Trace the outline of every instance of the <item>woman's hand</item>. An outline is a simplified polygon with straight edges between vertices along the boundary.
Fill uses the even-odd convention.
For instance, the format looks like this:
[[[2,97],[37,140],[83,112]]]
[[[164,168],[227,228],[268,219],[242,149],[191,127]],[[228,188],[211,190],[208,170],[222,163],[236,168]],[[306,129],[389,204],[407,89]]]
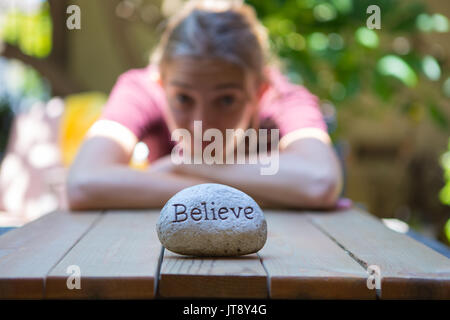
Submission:
[[[149,172],[170,173],[175,173],[176,166],[173,162],[170,155],[168,155],[156,160],[151,163],[148,169]]]
[[[272,175],[261,175],[261,164],[215,164],[211,165],[203,164],[185,164],[169,166],[170,170],[178,175],[189,177],[196,177],[214,182],[233,186],[247,193],[254,198],[278,208],[342,209],[351,207],[351,202],[338,199],[342,186],[342,174],[338,160],[330,144],[314,137],[304,137],[290,143],[288,147],[281,150],[279,156],[279,171]]]
[[[131,133],[124,135],[117,135],[118,130],[114,130],[117,136],[111,137],[109,127],[96,126],[98,130],[90,135],[83,144],[70,170],[67,182],[67,193],[70,210],[88,210],[125,208],[129,209],[140,208],[161,207],[177,192],[191,186],[206,182],[207,180],[195,177],[182,176],[172,173],[173,167],[170,157],[166,157],[154,163],[149,170],[143,171],[130,168],[129,163],[134,145],[137,140]],[[132,139],[127,139],[128,135]]]

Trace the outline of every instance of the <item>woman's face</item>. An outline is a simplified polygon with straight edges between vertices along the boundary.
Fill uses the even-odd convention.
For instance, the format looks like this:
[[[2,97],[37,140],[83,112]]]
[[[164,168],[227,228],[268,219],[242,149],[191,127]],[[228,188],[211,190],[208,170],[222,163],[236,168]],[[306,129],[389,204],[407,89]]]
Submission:
[[[194,131],[194,121],[202,121],[202,132],[210,128],[219,129],[225,136],[225,129],[248,129],[257,110],[257,93],[256,82],[245,76],[245,71],[237,66],[220,59],[198,59],[187,57],[181,57],[173,60],[165,65],[161,75],[162,84],[165,91],[168,103],[168,117],[170,129],[183,128],[188,129],[193,137]]]

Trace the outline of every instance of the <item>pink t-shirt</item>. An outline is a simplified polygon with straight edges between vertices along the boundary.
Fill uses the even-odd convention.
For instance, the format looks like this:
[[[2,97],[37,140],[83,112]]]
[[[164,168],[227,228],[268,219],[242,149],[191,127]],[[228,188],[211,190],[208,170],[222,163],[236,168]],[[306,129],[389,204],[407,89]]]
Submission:
[[[120,123],[134,133],[139,140],[147,144],[150,151],[149,160],[152,161],[170,153],[175,144],[171,139],[171,135],[163,115],[167,103],[164,91],[156,77],[152,76],[157,74],[157,66],[150,65],[141,69],[133,69],[126,72],[119,77],[110,95],[107,103],[101,115],[101,119],[111,120]],[[271,129],[277,127],[280,131],[280,138],[293,131],[303,128],[317,128],[327,132],[327,128],[318,105],[318,98],[302,86],[291,83],[280,71],[274,68],[268,68],[267,73],[270,85],[260,99],[260,128]]]

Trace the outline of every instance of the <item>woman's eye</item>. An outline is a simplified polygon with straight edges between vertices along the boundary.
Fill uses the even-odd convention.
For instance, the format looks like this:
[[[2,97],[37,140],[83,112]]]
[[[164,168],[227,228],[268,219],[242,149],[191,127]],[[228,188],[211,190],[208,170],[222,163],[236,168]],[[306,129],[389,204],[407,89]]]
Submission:
[[[181,94],[177,94],[176,97],[176,101],[180,104],[188,104],[192,101],[191,97],[187,96],[189,95]]]
[[[235,101],[235,98],[233,96],[229,95],[228,95],[220,98],[219,101],[221,106],[228,107],[233,105]]]

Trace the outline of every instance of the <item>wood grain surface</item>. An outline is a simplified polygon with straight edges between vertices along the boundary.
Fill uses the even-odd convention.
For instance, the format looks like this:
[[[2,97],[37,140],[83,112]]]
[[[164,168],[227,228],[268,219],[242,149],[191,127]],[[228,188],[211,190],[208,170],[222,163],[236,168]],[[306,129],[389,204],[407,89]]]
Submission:
[[[268,225],[268,240],[265,246],[259,253],[270,279],[270,294],[271,298],[304,299],[375,299],[375,292],[366,287],[367,274],[365,269],[322,232],[311,224],[306,214],[295,212],[277,212],[273,211],[265,213]]]
[[[116,299],[136,299],[153,298],[155,289],[159,257],[161,252],[161,245],[157,237],[155,226],[159,213],[152,211],[111,211],[104,215],[85,237],[75,245],[72,249],[47,276],[46,293],[46,298],[93,298]],[[66,283],[68,277],[67,268],[73,264],[80,268],[81,289],[75,289],[69,290]]]
[[[162,297],[184,297],[213,298],[268,298],[267,281],[266,274],[260,260],[256,254],[252,254],[239,257],[210,258],[190,257],[182,256],[172,252],[165,250],[161,268],[159,284],[159,292]]]
[[[309,216],[312,222],[349,253],[365,267],[378,266],[381,274],[381,282],[380,299],[450,299],[450,259],[427,247],[423,244],[403,234],[391,230],[384,226],[380,220],[360,210],[355,209],[328,214],[310,214]]]
[[[156,224],[160,210],[129,210],[98,212],[53,212],[29,224],[0,236],[0,299],[22,298],[27,299],[141,299],[164,298],[231,298],[316,299],[450,299],[450,260],[415,240],[386,228],[378,219],[362,211],[354,209],[345,211],[322,212],[267,210],[268,238],[265,247],[256,254],[229,258],[206,258],[182,256],[162,249],[156,233]],[[381,285],[380,290],[369,290],[367,284],[369,266],[376,266],[380,269]],[[69,289],[67,283],[71,275],[68,271],[69,266],[78,266],[80,273],[80,289]]]
[[[53,266],[57,264],[74,245],[92,226],[102,215],[98,212],[81,213],[53,212],[20,228],[8,232],[0,237],[0,299],[40,299],[44,297],[44,289],[46,276]]]

